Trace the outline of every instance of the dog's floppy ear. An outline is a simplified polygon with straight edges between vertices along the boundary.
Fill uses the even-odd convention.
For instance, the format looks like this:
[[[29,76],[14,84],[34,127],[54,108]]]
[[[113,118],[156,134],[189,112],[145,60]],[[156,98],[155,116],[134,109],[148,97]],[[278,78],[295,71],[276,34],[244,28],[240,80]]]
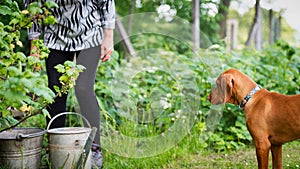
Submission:
[[[223,100],[225,105],[226,102],[230,102],[231,104],[230,100],[232,95],[232,91],[234,84],[234,79],[232,75],[230,74],[223,74],[220,79],[220,83],[221,91],[223,92],[224,100]]]

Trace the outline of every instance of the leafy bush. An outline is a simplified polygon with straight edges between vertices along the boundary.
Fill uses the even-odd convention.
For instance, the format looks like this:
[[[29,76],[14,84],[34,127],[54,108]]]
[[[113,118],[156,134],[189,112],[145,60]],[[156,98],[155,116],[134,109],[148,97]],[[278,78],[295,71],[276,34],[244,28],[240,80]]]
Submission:
[[[73,82],[83,68],[83,67],[72,62],[67,62],[63,65],[58,65],[57,70],[62,73],[61,81],[63,85],[62,89],[57,89],[57,95],[47,87],[47,82],[45,72],[40,71],[44,64],[44,60],[48,55],[49,51],[47,47],[45,47],[42,40],[36,40],[32,41],[33,45],[37,47],[33,52],[39,55],[39,58],[35,56],[26,56],[23,49],[23,43],[21,40],[21,30],[31,27],[33,19],[39,23],[50,24],[55,23],[55,19],[48,10],[49,8],[58,7],[55,3],[48,1],[44,4],[37,2],[31,3],[26,10],[20,10],[19,5],[17,1],[5,0],[0,3],[0,18],[9,18],[0,21],[0,103],[0,132],[16,126],[28,118],[35,115],[43,113],[45,116],[49,114],[46,109],[46,105],[52,103],[54,98],[62,92],[66,92],[68,88],[72,87]],[[21,111],[23,116],[21,120],[17,121],[13,116],[15,111]],[[16,48],[17,45],[20,48]]]
[[[210,104],[206,99],[210,91],[215,79],[218,75],[213,73],[213,69],[220,69],[216,72],[221,72],[228,68],[233,67],[242,71],[248,75],[261,86],[269,90],[279,92],[283,94],[294,94],[299,93],[299,72],[300,70],[298,49],[287,44],[288,43],[278,41],[275,45],[268,47],[261,51],[250,49],[246,49],[229,53],[222,48],[202,51],[195,57],[190,53],[183,55],[163,51],[159,52],[159,58],[150,54],[150,58],[156,61],[149,61],[149,57],[132,58],[128,60],[119,60],[118,52],[114,52],[110,62],[102,63],[99,68],[95,88],[99,101],[103,118],[103,125],[113,130],[117,130],[126,135],[134,137],[148,137],[158,135],[169,129],[174,123],[175,118],[178,112],[182,111],[181,99],[182,89],[175,76],[171,76],[169,72],[159,67],[151,67],[150,62],[156,63],[153,65],[163,65],[170,69],[174,66],[182,64],[187,67],[180,67],[187,70],[175,70],[182,73],[186,73],[185,79],[181,76],[185,84],[190,84],[186,81],[194,81],[197,86],[197,92],[194,87],[189,97],[196,98],[198,103],[193,104],[199,108],[197,113],[193,114],[196,118],[192,129],[189,141],[197,143],[190,147],[192,152],[199,148],[208,148],[220,151],[231,149],[238,149],[248,145],[253,141],[246,127],[243,112],[236,106],[227,104],[223,111],[221,119],[214,132],[210,133],[207,129],[210,125],[207,119],[210,113]],[[212,61],[217,57],[218,62]],[[177,59],[173,59],[175,54]]]

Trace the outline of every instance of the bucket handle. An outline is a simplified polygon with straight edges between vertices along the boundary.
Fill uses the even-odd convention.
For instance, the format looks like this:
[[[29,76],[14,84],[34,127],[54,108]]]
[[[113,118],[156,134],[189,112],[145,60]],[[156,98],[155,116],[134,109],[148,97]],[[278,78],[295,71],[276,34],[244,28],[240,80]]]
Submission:
[[[49,122],[49,123],[47,127],[47,131],[48,131],[53,121],[58,117],[64,115],[70,115],[71,114],[80,116],[83,120],[84,119],[90,129],[91,127],[91,126],[89,122],[85,117],[78,113],[70,112],[62,112],[64,113],[60,113],[55,116],[52,118],[51,119]]]
[[[18,133],[16,136],[16,140],[21,140],[25,138],[30,138],[40,136],[44,134],[45,134],[46,131],[44,129],[43,131],[35,133],[29,134]]]

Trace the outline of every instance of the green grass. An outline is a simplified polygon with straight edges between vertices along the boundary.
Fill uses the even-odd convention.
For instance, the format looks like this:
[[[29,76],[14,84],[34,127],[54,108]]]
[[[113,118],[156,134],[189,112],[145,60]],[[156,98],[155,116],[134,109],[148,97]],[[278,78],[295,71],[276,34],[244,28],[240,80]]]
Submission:
[[[207,151],[201,151],[197,153],[189,153],[183,148],[175,148],[163,154],[153,157],[138,159],[134,159],[117,156],[104,151],[104,169],[111,169],[115,168],[122,169],[155,169],[159,168],[164,169],[217,169],[250,169],[257,168],[256,156],[254,147],[250,146],[246,148],[236,151],[221,152],[219,153]],[[294,142],[285,144],[283,147],[283,167],[286,169],[295,169],[300,168],[300,141],[294,141]],[[270,154],[269,163],[271,169],[271,156]]]

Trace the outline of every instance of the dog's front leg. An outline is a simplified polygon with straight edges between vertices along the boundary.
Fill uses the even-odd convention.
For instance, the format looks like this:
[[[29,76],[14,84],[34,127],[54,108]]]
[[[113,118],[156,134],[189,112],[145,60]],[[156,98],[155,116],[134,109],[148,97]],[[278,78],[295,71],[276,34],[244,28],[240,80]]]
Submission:
[[[258,140],[254,140],[255,145],[256,149],[257,160],[258,164],[258,168],[261,169],[268,169],[268,158],[271,145],[271,144],[268,139],[261,139],[261,138]]]
[[[273,169],[282,169],[282,145],[272,145],[274,144],[271,145],[272,159]]]

